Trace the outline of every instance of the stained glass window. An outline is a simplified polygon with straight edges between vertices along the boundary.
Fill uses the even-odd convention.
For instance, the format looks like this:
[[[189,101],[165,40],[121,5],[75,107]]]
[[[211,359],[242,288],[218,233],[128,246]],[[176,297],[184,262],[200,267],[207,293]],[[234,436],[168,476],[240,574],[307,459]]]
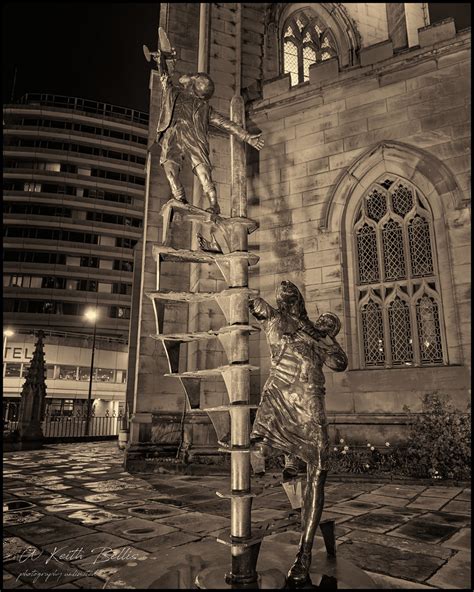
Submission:
[[[385,362],[385,355],[384,350],[382,312],[380,306],[373,301],[369,301],[361,310],[364,348],[364,354],[366,366],[384,366]]]
[[[388,310],[392,363],[394,366],[399,365],[411,365],[413,360],[413,353],[411,332],[410,313],[408,305],[400,298],[396,298],[389,306]]]
[[[337,47],[333,33],[308,9],[295,12],[288,18],[283,27],[282,44],[282,55],[283,72],[290,74],[292,86],[309,80],[309,69],[311,65],[328,59],[337,55]]]
[[[420,354],[422,362],[430,364],[442,363],[443,360],[442,351],[440,325],[438,306],[434,299],[425,295],[420,298],[416,304],[416,313],[418,329]]]
[[[431,250],[430,229],[429,221],[417,214],[410,222],[408,226],[408,233],[412,275],[415,277],[421,277],[433,274],[433,262]]]
[[[433,249],[433,224],[431,211],[425,197],[408,181],[390,176],[383,177],[369,188],[362,200],[356,217],[354,230],[357,294],[362,345],[361,364],[368,368],[380,366],[388,367],[436,365],[445,363],[442,310],[435,256]],[[374,295],[367,300],[367,293]]]
[[[357,245],[358,255],[359,277],[360,283],[372,283],[379,280],[378,259],[377,250],[376,229],[365,223],[357,232]]]
[[[394,220],[390,219],[382,229],[383,256],[384,264],[384,280],[391,280],[406,279],[405,262],[403,243],[403,235],[401,225]]]

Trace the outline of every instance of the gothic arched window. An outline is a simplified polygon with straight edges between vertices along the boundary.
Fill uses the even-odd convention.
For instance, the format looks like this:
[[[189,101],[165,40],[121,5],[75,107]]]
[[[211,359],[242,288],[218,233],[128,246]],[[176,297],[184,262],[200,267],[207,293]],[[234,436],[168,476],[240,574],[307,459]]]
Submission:
[[[441,299],[435,255],[432,214],[427,201],[415,187],[405,180],[391,175],[385,175],[364,194],[355,219],[354,234],[356,261],[356,277],[361,363],[364,368],[438,365],[446,362]]]
[[[293,13],[286,19],[282,31],[282,59],[283,73],[290,73],[292,87],[309,79],[309,69],[310,65],[326,60],[337,55],[337,47],[334,35],[324,24],[321,20],[308,9],[304,9]]]

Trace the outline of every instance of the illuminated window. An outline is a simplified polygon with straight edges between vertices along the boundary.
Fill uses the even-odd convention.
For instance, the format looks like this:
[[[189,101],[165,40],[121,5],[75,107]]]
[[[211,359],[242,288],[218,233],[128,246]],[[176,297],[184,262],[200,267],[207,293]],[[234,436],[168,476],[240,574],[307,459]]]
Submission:
[[[94,380],[100,382],[114,382],[114,377],[115,371],[112,369],[96,368],[94,374]]]
[[[432,214],[426,199],[417,189],[404,179],[386,175],[367,190],[359,208],[354,227],[358,308],[362,365],[367,368],[438,365],[445,363],[445,351],[442,312],[438,275],[436,267]]]
[[[23,191],[28,192],[41,192],[41,185],[40,183],[30,182],[26,182],[28,183],[24,183],[24,186]]]
[[[20,377],[21,375],[21,368],[22,364],[20,363],[6,363],[5,366],[5,377]]]
[[[77,380],[77,366],[69,366],[63,365],[59,367],[59,379],[66,380]]]
[[[337,47],[333,33],[309,10],[300,10],[293,14],[286,20],[282,30],[282,57],[283,73],[290,73],[292,87],[309,79],[309,69],[312,64],[321,62],[337,55]]]

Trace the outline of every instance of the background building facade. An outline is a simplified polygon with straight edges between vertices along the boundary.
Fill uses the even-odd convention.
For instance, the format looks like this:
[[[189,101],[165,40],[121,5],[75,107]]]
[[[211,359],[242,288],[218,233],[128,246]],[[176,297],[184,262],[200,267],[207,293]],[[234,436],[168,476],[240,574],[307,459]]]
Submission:
[[[128,340],[133,268],[134,248],[142,233],[148,115],[134,110],[82,99],[44,94],[28,94],[17,102],[4,107],[4,146],[3,201],[4,223],[3,255],[4,277],[4,327],[14,332],[4,340],[4,394],[9,401],[18,400],[25,370],[34,348],[34,330],[45,330],[48,398],[61,410],[70,410],[87,398],[90,372],[93,326],[84,316],[87,309],[97,309],[96,347],[93,393],[97,409],[113,411],[125,397]]]
[[[250,286],[272,303],[275,289],[284,278],[295,282],[304,294],[310,318],[329,310],[341,316],[340,340],[349,357],[349,371],[339,374],[327,371],[327,409],[332,433],[377,443],[403,440],[407,421],[405,406],[418,413],[424,393],[447,392],[457,407],[464,410],[469,400],[470,343],[470,203],[470,29],[457,32],[452,18],[430,25],[427,4],[323,3],[231,3],[207,5],[163,3],[160,22],[178,51],[178,72],[195,71],[203,64],[217,85],[211,105],[227,116],[232,95],[241,93],[246,102],[248,131],[262,131],[266,144],[260,154],[247,147],[249,216],[260,222],[260,229],[250,237],[250,248],[260,256],[260,262],[251,272]],[[215,444],[215,432],[203,409],[227,401],[223,382],[202,381],[200,409],[186,409],[184,395],[177,381],[163,376],[168,370],[161,346],[148,337],[154,324],[152,307],[144,292],[155,290],[156,268],[150,247],[161,240],[160,209],[170,194],[158,162],[159,150],[152,149],[146,208],[140,303],[131,313],[138,328],[129,371],[134,382],[134,413],[131,450],[157,452],[165,442],[179,442],[184,411],[184,440],[196,451],[210,450]],[[223,324],[219,308],[207,303],[194,307],[169,306],[169,331],[214,329]],[[211,159],[223,214],[230,215],[230,145],[228,137],[210,132]],[[219,271],[191,264],[188,276],[178,275],[170,265],[163,289],[217,292],[221,281]],[[218,343],[183,347],[182,359],[187,369],[213,367],[226,362]],[[263,334],[251,338],[251,362],[261,368],[252,381],[252,396],[257,403],[269,369],[269,352]],[[154,71],[151,76],[150,140],[154,135],[160,100],[159,78]],[[173,237],[173,247],[195,245],[195,228],[180,226]],[[189,175],[184,180],[195,205],[206,205]],[[203,34],[199,37],[197,23],[200,18]]]

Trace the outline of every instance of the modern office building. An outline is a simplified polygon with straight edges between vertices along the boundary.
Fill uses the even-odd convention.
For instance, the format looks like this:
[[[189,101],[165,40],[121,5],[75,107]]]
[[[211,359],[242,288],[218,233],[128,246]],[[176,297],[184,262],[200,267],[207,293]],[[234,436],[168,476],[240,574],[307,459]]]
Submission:
[[[124,400],[125,392],[134,249],[142,231],[148,115],[142,112],[99,102],[47,94],[27,94],[16,103],[4,106],[3,188],[4,236],[3,246],[4,284],[4,394],[8,402],[18,401],[24,374],[34,347],[34,331],[45,330],[48,398],[61,410],[71,412],[88,395],[94,325],[84,316],[87,308],[97,311],[93,392],[97,410],[112,412]]]

